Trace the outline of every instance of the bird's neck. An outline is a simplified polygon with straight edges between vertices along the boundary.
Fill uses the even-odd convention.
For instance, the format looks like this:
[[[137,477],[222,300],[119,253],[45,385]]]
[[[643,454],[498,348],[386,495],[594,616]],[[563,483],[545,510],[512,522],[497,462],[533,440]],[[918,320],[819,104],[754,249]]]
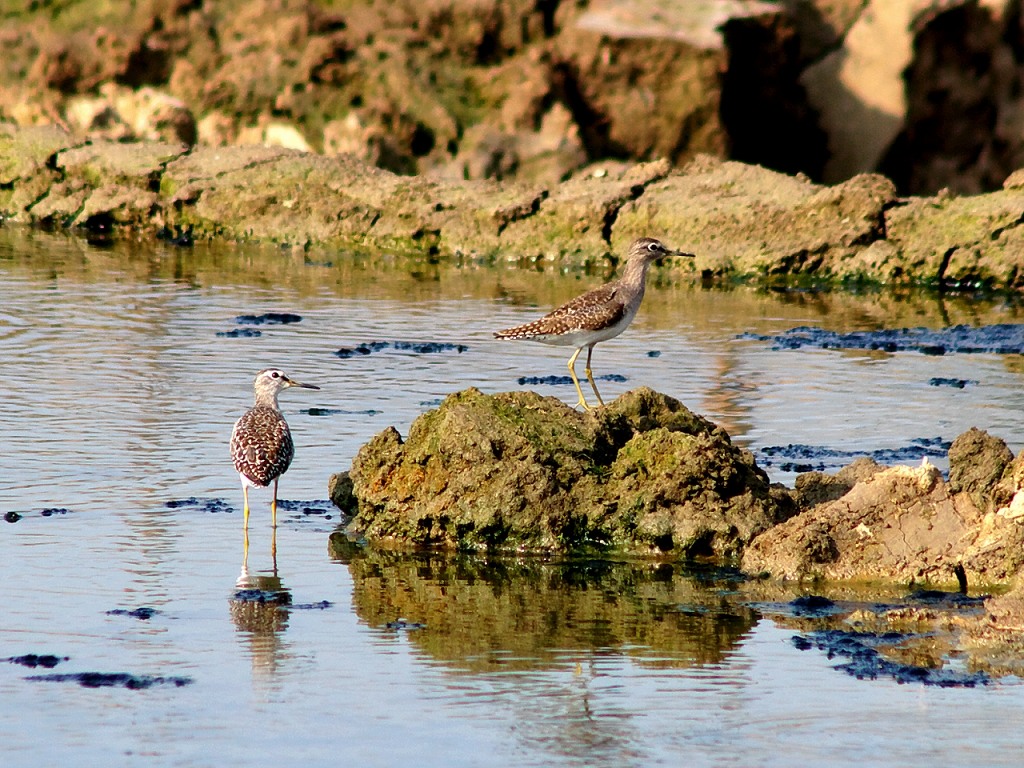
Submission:
[[[255,407],[268,408],[276,411],[280,410],[276,394],[263,392],[264,393],[257,393],[255,399]]]
[[[634,293],[641,294],[644,292],[647,274],[651,261],[646,259],[632,259],[627,261],[622,275],[619,280],[620,287],[632,294]]]

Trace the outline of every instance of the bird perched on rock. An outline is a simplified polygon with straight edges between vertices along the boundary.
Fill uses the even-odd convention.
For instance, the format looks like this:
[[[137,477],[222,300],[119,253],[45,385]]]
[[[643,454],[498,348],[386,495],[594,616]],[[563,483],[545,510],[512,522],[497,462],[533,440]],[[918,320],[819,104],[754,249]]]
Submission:
[[[644,237],[636,240],[629,246],[625,268],[620,278],[580,295],[541,318],[525,324],[496,332],[495,337],[499,339],[526,339],[552,345],[576,347],[568,362],[568,367],[579,398],[576,405],[591,411],[591,407],[585,400],[574,366],[581,351],[586,348],[588,352],[585,371],[599,404],[604,405],[592,374],[591,363],[593,348],[597,343],[616,337],[627,328],[635,316],[644,296],[647,272],[651,264],[669,255],[693,257],[694,254],[669,249],[656,239]]]
[[[300,383],[291,379],[276,367],[259,371],[254,380],[255,404],[235,422],[230,441],[231,457],[242,482],[244,501],[244,526],[247,531],[249,514],[248,491],[249,486],[267,487],[273,481],[272,524],[276,529],[276,518],[278,483],[279,477],[287,471],[294,455],[294,446],[288,425],[278,405],[278,395],[284,388],[295,387],[318,390],[317,386]]]

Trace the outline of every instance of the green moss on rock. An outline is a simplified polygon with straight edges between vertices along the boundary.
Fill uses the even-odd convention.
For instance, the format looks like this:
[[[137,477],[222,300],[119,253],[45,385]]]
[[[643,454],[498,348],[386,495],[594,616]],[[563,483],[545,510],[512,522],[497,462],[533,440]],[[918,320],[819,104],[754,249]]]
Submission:
[[[785,517],[785,507],[773,499],[765,473],[755,466],[751,454],[732,445],[727,433],[671,398],[644,387],[627,393],[596,413],[580,413],[556,399],[525,391],[488,396],[473,388],[450,396],[439,407],[415,420],[405,442],[392,427],[377,435],[357,453],[350,474],[356,509],[348,534],[390,544],[458,549],[504,549],[551,552],[577,552],[598,549],[681,557],[735,555],[747,540]]]

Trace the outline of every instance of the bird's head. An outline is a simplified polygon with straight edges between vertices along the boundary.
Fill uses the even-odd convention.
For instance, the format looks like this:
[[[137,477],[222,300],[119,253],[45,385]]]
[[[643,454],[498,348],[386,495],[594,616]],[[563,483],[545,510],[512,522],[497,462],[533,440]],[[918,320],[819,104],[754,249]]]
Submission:
[[[630,245],[628,260],[640,260],[647,263],[659,261],[667,256],[696,257],[691,253],[670,249],[658,240],[653,238],[644,237],[636,240]]]
[[[290,378],[280,369],[268,368],[259,372],[255,377],[254,388],[257,394],[266,393],[274,396],[284,389],[291,387],[298,387],[319,390],[319,386],[301,383]]]

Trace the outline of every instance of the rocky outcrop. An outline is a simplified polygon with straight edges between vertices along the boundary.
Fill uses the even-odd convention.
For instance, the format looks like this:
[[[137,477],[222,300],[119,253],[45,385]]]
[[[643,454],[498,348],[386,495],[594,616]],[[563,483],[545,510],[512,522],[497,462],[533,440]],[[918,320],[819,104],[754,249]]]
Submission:
[[[594,159],[611,156],[646,160],[664,156],[683,161],[701,151],[725,152],[726,140],[719,117],[720,73],[729,62],[720,27],[729,20],[781,14],[776,5],[757,2],[682,4],[653,15],[645,4],[532,2],[468,3],[439,0],[366,3],[337,9],[312,0],[227,0],[214,6],[177,0],[108,3],[99,13],[90,3],[72,1],[62,8],[57,22],[49,11],[5,15],[6,66],[0,68],[0,118],[27,124],[62,121],[99,139],[173,138],[215,146],[261,142],[308,147],[327,154],[345,152],[392,172],[452,178],[516,178],[552,183]],[[139,112],[122,91],[138,88],[187,105],[192,115],[187,133],[156,114],[148,126],[132,119]]]
[[[902,193],[933,194],[945,187],[962,194],[994,190],[1024,162],[1021,98],[1024,67],[1020,0],[831,0],[664,2],[629,0],[463,2],[459,0],[404,0],[341,4],[312,0],[224,0],[215,4],[185,0],[111,1],[65,0],[57,11],[39,2],[4,12],[4,60],[0,64],[0,120],[21,125],[61,124],[97,140],[145,139],[211,146],[261,144],[355,156],[371,165],[405,175],[425,174],[449,180],[517,178],[528,183],[554,184],[596,162],[667,160],[678,167],[704,152],[836,184],[871,171],[888,174]]]
[[[164,142],[84,142],[56,127],[20,129],[0,123],[0,217],[7,221],[108,233],[159,234],[187,232],[190,238],[220,238],[313,248],[422,253],[460,259],[534,262],[541,258],[577,266],[620,255],[633,238],[653,234],[698,256],[674,267],[692,275],[694,263],[702,276],[764,280],[865,281],[1016,289],[1024,286],[1020,262],[1024,189],[1015,187],[971,198],[898,199],[890,181],[878,175],[860,176],[831,188],[755,166],[700,157],[679,171],[666,161],[602,168],[551,186],[489,181],[442,181],[392,174],[348,156],[331,157],[276,147],[192,148]]]
[[[1013,581],[1024,564],[1024,458],[1014,459],[1002,441],[974,428],[957,438],[951,445],[949,481],[933,465],[884,467],[868,459],[859,459],[833,476],[816,471],[798,476],[794,490],[771,485],[750,454],[732,445],[727,433],[670,398],[642,387],[595,411],[581,414],[558,400],[524,392],[484,395],[474,388],[448,397],[439,408],[415,420],[406,439],[390,427],[359,450],[350,471],[331,478],[331,499],[351,517],[345,535],[388,546],[467,550],[587,553],[614,551],[674,559],[713,558],[720,562],[735,557],[747,574],[787,581],[865,581],[919,585],[955,584],[958,588]]]
[[[449,396],[439,408],[416,419],[404,440],[393,427],[377,435],[357,453],[350,472],[351,496],[356,502],[348,534],[386,544],[461,549],[520,550],[552,552],[618,551],[681,557],[736,555],[750,539],[784,519],[791,509],[787,495],[774,492],[749,453],[734,446],[726,433],[673,399],[641,387],[593,413],[579,413],[559,400],[524,391],[487,396],[474,389]],[[346,483],[335,483],[335,494],[349,494]]]

